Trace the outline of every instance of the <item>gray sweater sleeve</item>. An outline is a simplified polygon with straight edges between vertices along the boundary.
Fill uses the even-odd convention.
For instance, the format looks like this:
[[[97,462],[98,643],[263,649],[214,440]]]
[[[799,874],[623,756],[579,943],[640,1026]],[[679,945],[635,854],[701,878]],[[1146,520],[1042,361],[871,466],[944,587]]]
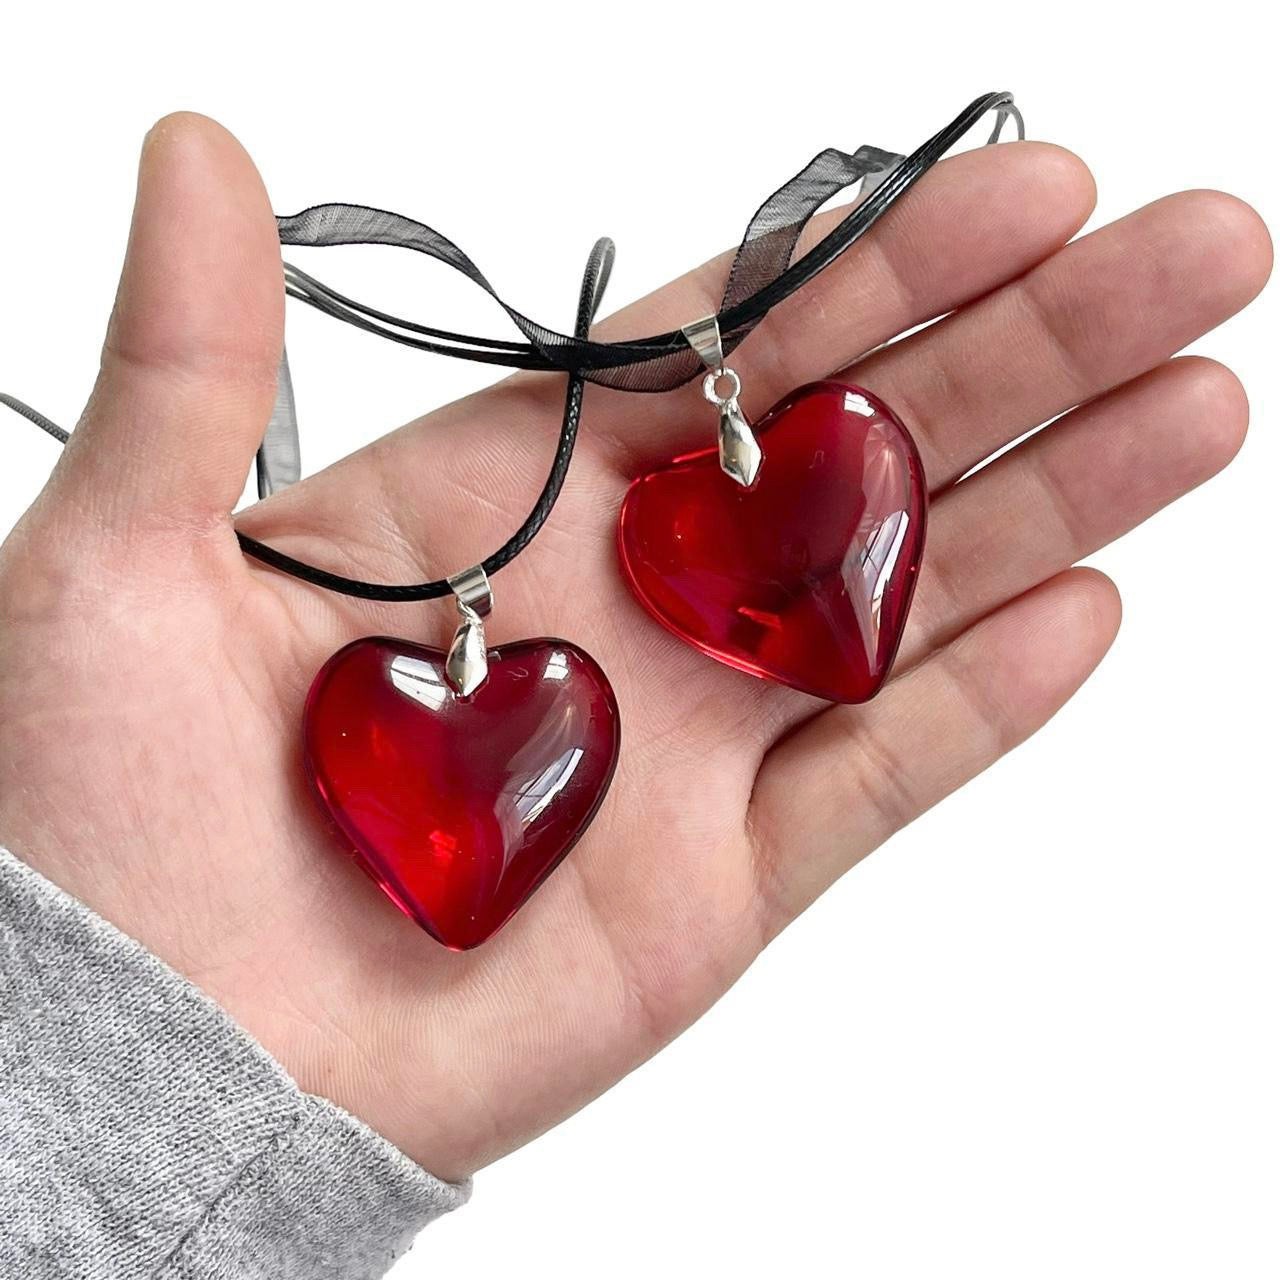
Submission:
[[[350,1115],[323,1100],[304,1094],[270,1056],[203,994],[124,935],[0,848],[0,1276],[37,1280],[303,1280],[380,1277],[423,1225],[464,1201],[468,1190],[433,1178]]]

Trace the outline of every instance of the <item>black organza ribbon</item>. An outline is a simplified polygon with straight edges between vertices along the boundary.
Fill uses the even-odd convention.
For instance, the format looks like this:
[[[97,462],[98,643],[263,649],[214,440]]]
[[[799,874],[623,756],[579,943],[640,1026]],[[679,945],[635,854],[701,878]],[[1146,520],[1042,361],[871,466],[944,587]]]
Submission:
[[[384,210],[349,204],[322,204],[276,220],[284,246],[387,245],[414,250],[452,267],[496,299],[525,341],[474,336],[399,318],[346,297],[289,263],[285,267],[286,292],[337,319],[383,337],[425,351],[512,368],[558,372],[568,374],[561,430],[547,479],[528,518],[482,565],[489,575],[509,564],[534,538],[550,514],[567,474],[580,422],[585,381],[628,391],[655,392],[676,388],[704,371],[702,362],[680,330],[612,343],[592,342],[588,333],[612,266],[614,248],[608,239],[597,242],[583,277],[574,334],[565,335],[541,325],[504,301],[473,261],[453,241],[426,225]],[[799,289],[865,234],[951,147],[991,110],[998,116],[988,142],[996,142],[1010,116],[1024,137],[1023,121],[1009,93],[983,95],[908,157],[865,146],[850,154],[831,148],[820,153],[762,204],[749,224],[732,263],[717,317],[725,355],[734,350],[773,307]],[[242,551],[277,570],[340,594],[381,601],[416,601],[443,597],[452,591],[447,578],[403,585],[365,582],[296,559],[239,532]],[[836,226],[799,258],[792,260],[804,228],[826,201],[859,182],[864,196]],[[14,397],[0,394],[0,401],[64,444],[69,433]],[[287,366],[282,366],[281,397],[276,404],[297,444]],[[289,470],[296,469],[296,449],[292,450]],[[265,463],[259,451],[260,488]]]
[[[606,343],[564,334],[543,326],[504,301],[473,260],[446,236],[424,224],[385,210],[350,204],[324,204],[278,218],[281,243],[286,246],[381,244],[414,250],[452,267],[495,298],[527,341],[523,342],[476,337],[401,319],[346,297],[290,264],[286,268],[287,292],[334,317],[389,339],[427,351],[506,367],[571,373],[595,383],[627,391],[659,392],[683,385],[703,370],[701,362],[679,329],[645,338]],[[773,306],[792,294],[865,234],[922,176],[984,116],[994,110],[998,117],[989,141],[997,141],[1010,115],[1023,136],[1022,120],[1009,93],[991,93],[978,99],[907,158],[866,145],[852,153],[825,149],[763,203],[752,218],[733,261],[717,317],[726,355],[742,342]],[[868,194],[825,236],[794,263],[791,258],[809,220],[828,200],[858,182]]]

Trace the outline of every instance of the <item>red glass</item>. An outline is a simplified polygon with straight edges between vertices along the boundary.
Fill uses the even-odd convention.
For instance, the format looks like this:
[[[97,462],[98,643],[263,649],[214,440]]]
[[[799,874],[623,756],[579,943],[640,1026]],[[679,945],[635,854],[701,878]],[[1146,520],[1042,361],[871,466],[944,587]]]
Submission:
[[[714,658],[742,670],[835,702],[856,703],[874,696],[889,672],[901,638],[923,552],[928,498],[919,456],[905,427],[887,405],[863,388],[823,381],[796,389],[755,425],[764,460],[755,484],[747,490],[720,472],[716,447],[681,457],[633,482],[620,515],[619,542],[623,569],[637,597],[658,621]]]
[[[458,951],[483,943],[510,919],[582,836],[606,794],[619,755],[620,729],[616,700],[605,674],[589,655],[561,639],[528,640],[489,651],[489,680],[467,699],[455,694],[445,680],[443,651],[392,639],[367,637],[347,646],[330,659],[314,680],[305,711],[305,762],[316,792],[364,867],[397,905],[441,943]]]

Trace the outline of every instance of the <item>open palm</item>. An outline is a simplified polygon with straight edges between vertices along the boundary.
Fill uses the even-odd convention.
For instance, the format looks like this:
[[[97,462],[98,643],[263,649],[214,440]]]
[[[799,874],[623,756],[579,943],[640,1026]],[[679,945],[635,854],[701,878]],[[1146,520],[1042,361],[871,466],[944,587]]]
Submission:
[[[918,440],[934,497],[926,562],[894,678],[871,705],[835,708],[714,664],[652,623],[623,587],[613,541],[618,502],[634,474],[712,438],[697,386],[655,398],[588,389],[580,448],[559,506],[531,549],[496,579],[490,642],[558,634],[592,652],[612,679],[625,737],[616,782],[589,833],[510,926],[477,952],[451,954],[399,915],[346,856],[306,790],[300,762],[300,712],[311,677],[335,648],[364,633],[444,643],[453,623],[448,605],[377,605],[341,598],[264,569],[239,554],[230,515],[271,408],[283,323],[281,260],[269,203],[251,163],[230,135],[200,116],[163,120],[145,147],[129,254],[95,392],[47,487],[0,552],[0,840],[202,986],[273,1052],[306,1088],[342,1103],[442,1177],[462,1177],[566,1116],[658,1049],[715,1001],[777,932],[861,856],[1044,723],[1097,664],[1119,625],[1119,598],[1105,577],[1069,567],[1225,465],[1242,442],[1248,405],[1232,373],[1207,360],[1168,358],[1249,301],[1269,273],[1270,241],[1256,214],[1229,196],[1199,191],[1167,198],[1064,248],[1091,212],[1092,180],[1076,158],[1045,144],[1004,144],[941,163],[868,239],[768,318],[736,358],[755,415],[795,384],[831,374],[864,384],[895,406]],[[524,518],[554,450],[563,384],[551,376],[521,375],[418,421],[235,518],[240,528],[284,550],[354,576],[408,582],[478,562]],[[713,308],[727,265],[700,269],[596,328],[611,338],[670,328]],[[1010,441],[1069,409],[1068,415],[958,485],[959,478]],[[942,314],[948,319],[859,359],[899,333]]]

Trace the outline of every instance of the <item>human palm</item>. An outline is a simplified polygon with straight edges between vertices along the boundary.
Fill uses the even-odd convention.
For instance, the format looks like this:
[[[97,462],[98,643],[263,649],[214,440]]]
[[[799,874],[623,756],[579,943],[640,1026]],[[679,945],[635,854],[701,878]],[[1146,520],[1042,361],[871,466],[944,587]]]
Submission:
[[[299,723],[308,682],[331,651],[363,633],[445,642],[453,617],[445,605],[380,605],[328,594],[243,558],[230,514],[272,406],[284,299],[274,219],[252,164],[229,135],[199,116],[163,120],[145,147],[130,250],[95,392],[46,489],[0,551],[0,841],[192,978],[267,1046],[306,1088],[348,1107],[437,1174],[459,1178],[553,1125],[653,1053],[721,995],[775,933],[866,852],[1040,726],[1093,670],[1118,627],[1119,598],[1105,577],[1072,565],[1225,465],[1242,441],[1248,408],[1233,374],[1207,360],[1168,357],[1244,305],[1264,283],[1271,262],[1267,232],[1249,208],[1216,192],[1172,196],[1064,249],[1092,209],[1092,182],[1079,160],[1044,144],[1004,144],[944,161],[862,244],[766,320],[738,356],[747,411],[758,413],[794,384],[834,374],[870,387],[898,409],[920,446],[934,500],[926,561],[894,678],[870,705],[837,708],[719,666],[654,625],[623,587],[613,543],[617,506],[632,475],[712,437],[696,388],[648,398],[589,388],[579,449],[559,506],[533,545],[497,578],[490,641],[559,634],[594,654],[617,690],[625,740],[614,786],[586,837],[508,927],[476,952],[450,954],[398,914],[342,851],[303,783]],[[563,383],[545,375],[521,375],[415,422],[235,518],[238,527],[284,550],[352,575],[394,582],[443,575],[480,560],[524,517],[554,451]],[[708,265],[595,329],[608,338],[666,329],[712,308],[727,264]],[[1040,423],[1084,405],[957,485],[973,466]],[[946,321],[858,359],[908,328],[949,312]]]

